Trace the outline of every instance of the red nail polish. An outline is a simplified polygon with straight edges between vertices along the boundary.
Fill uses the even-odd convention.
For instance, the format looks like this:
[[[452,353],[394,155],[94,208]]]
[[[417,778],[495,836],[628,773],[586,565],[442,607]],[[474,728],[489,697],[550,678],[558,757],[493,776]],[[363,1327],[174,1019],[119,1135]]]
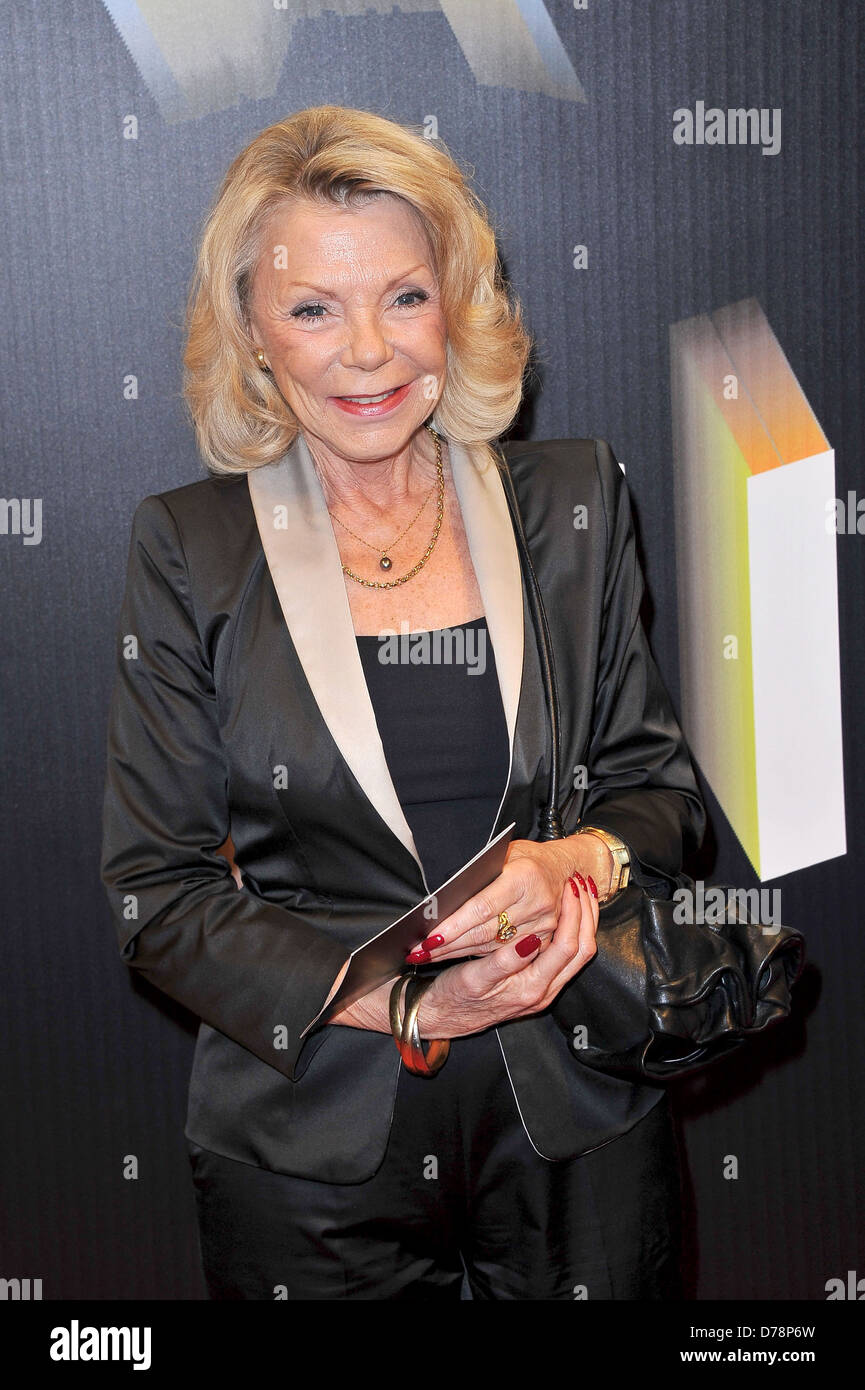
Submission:
[[[598,899],[598,891],[596,886],[590,875],[587,880],[589,889],[595,898]]]
[[[573,876],[578,882],[584,891],[588,891],[586,881],[578,871],[574,871]]]
[[[539,938],[536,935],[532,934],[523,938],[515,944],[515,950],[520,957],[525,958],[539,948],[541,943]]]
[[[574,875],[570,875],[568,879],[569,884],[575,897],[579,898],[579,891],[576,884],[574,880]]]
[[[424,939],[421,944],[421,949],[425,949],[427,950],[444,945],[444,938],[439,934],[434,934]]]
[[[406,955],[405,960],[414,963],[427,963],[431,958],[429,951],[422,949],[418,949]]]

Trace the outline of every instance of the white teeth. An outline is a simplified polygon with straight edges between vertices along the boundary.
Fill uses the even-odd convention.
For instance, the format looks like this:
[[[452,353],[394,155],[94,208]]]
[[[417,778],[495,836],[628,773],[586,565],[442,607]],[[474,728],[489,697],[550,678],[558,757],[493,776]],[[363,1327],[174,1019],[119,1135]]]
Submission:
[[[353,402],[363,404],[372,404],[381,402],[394,393],[394,391],[388,391],[376,396],[348,397],[343,397],[343,399]]]

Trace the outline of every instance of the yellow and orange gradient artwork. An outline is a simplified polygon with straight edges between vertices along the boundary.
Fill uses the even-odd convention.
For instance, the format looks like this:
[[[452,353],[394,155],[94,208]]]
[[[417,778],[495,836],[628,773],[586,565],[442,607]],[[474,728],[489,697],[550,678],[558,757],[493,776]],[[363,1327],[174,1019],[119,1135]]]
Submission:
[[[670,331],[682,722],[693,753],[760,879],[766,880],[845,853],[835,534],[826,526],[827,502],[835,496],[834,454],[758,302],[753,297],[673,325]]]

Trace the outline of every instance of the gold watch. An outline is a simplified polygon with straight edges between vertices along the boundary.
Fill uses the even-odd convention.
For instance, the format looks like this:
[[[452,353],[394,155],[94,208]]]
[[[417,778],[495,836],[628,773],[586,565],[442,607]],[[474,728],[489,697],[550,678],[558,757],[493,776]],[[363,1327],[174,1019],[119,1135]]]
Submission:
[[[610,851],[613,861],[612,875],[609,891],[599,902],[607,903],[620,891],[627,887],[630,879],[630,856],[627,847],[619,837],[603,829],[588,825],[579,827],[578,834],[592,834],[600,838]]]

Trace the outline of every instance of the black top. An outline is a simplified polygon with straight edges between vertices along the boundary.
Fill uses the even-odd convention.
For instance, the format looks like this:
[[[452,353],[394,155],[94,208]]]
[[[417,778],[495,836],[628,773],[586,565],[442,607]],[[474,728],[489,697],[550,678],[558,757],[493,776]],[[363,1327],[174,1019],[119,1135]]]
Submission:
[[[385,639],[375,635],[359,635],[356,639],[388,766],[400,802],[412,831],[430,890],[434,891],[489,841],[509,771],[509,741],[492,645],[484,617],[460,625]]]

